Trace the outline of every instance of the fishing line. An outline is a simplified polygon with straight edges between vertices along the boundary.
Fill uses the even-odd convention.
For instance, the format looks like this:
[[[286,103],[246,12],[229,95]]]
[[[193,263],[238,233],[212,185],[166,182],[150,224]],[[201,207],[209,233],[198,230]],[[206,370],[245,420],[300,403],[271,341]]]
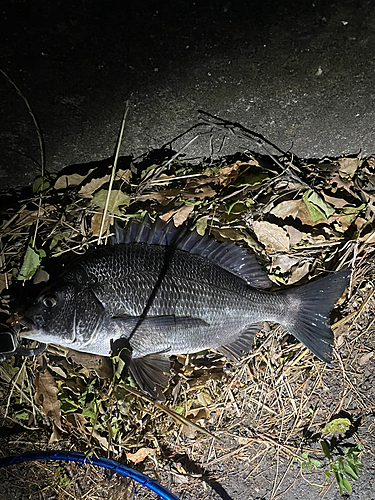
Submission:
[[[132,479],[141,485],[141,489],[144,487],[154,492],[161,498],[167,500],[180,500],[172,493],[155,480],[137,471],[110,459],[103,458],[93,455],[89,457],[82,453],[59,451],[38,451],[36,452],[27,452],[15,456],[0,458],[0,468],[2,468],[26,462],[42,460],[53,461],[65,461],[98,466],[110,471]],[[136,494],[140,491],[138,490]]]

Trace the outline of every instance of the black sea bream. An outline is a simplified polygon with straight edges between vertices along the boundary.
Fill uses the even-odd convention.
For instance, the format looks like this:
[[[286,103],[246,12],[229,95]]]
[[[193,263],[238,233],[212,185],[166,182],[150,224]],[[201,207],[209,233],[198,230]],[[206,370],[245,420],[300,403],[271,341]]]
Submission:
[[[330,363],[333,340],[329,317],[332,308],[343,293],[348,282],[349,272],[343,271],[299,287],[274,292],[266,291],[272,284],[253,256],[235,244],[221,243],[207,236],[201,237],[194,231],[158,221],[152,224],[147,218],[143,223],[132,221],[123,229],[117,228],[112,243],[87,254],[71,268],[65,271],[56,282],[46,288],[27,311],[23,323],[30,330],[20,332],[23,337],[47,343],[54,343],[80,351],[109,356],[111,351],[111,341],[128,338],[129,368],[139,386],[155,397],[160,396],[159,386],[165,386],[169,365],[168,355],[194,353],[207,349],[216,349],[231,359],[237,359],[250,350],[254,336],[263,321],[274,321],[279,323],[322,361]]]

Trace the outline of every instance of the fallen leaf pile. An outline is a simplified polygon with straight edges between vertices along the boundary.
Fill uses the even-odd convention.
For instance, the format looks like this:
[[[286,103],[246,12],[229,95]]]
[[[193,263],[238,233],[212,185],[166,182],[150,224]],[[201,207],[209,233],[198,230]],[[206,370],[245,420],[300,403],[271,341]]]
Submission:
[[[14,283],[40,282],[48,279],[48,273],[98,243],[104,210],[107,205],[107,216],[104,222],[104,237],[110,233],[114,218],[143,217],[147,211],[151,218],[173,219],[176,226],[187,223],[200,234],[210,233],[219,240],[233,241],[246,247],[256,254],[276,286],[303,282],[324,271],[333,271],[352,264],[357,257],[374,252],[375,238],[375,157],[364,159],[358,157],[319,161],[292,162],[287,158],[272,159],[258,155],[242,155],[214,162],[209,161],[196,165],[185,163],[179,158],[167,164],[173,153],[166,151],[165,156],[157,161],[150,157],[134,164],[130,162],[118,169],[109,194],[109,182],[112,170],[111,164],[77,167],[77,173],[70,167],[58,175],[36,179],[32,192],[15,199],[11,194],[2,196],[2,213],[0,247],[1,262],[0,287],[3,292],[0,309],[15,325],[17,314],[23,314],[10,299]],[[176,432],[173,421],[165,419],[161,411],[113,384],[112,365],[104,358],[82,355],[71,351],[67,356],[44,354],[43,370],[39,366],[35,378],[35,402],[43,415],[52,420],[51,441],[69,433],[86,449],[97,447],[119,453],[125,448],[127,458],[135,464],[154,456],[158,441]],[[193,368],[181,358],[175,362],[179,367],[167,394],[176,413],[195,423],[212,423],[221,418],[225,409],[215,405],[215,395],[225,384],[224,360],[220,357],[210,364],[205,353],[203,366]],[[196,436],[196,429],[185,425],[183,432],[188,439]],[[276,349],[272,356],[281,360],[281,353]],[[31,411],[19,418],[31,419]],[[18,406],[12,417],[17,418]]]

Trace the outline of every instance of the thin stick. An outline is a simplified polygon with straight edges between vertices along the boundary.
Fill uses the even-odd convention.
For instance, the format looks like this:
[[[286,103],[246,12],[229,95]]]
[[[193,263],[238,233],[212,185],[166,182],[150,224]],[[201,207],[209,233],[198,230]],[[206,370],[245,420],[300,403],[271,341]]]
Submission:
[[[127,115],[129,108],[129,102],[127,99],[125,106],[123,117],[121,124],[120,130],[116,147],[115,154],[109,186],[105,206],[102,217],[98,240],[98,245],[100,245],[102,237],[105,220],[108,209],[110,198],[112,188],[115,176],[118,159],[120,149]]]
[[[7,73],[0,68],[0,72],[8,81],[15,89],[18,94],[23,100],[30,114],[35,126],[37,132],[40,150],[41,158],[41,174],[44,180],[45,170],[45,147],[42,132],[36,117],[27,98],[16,84],[7,74]]]

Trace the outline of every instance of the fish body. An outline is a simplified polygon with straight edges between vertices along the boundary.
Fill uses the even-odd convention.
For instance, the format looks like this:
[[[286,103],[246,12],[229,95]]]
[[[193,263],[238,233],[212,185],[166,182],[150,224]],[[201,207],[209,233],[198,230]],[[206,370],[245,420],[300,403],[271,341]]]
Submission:
[[[133,220],[125,229],[117,229],[113,244],[99,248],[90,255],[86,255],[72,268],[64,272],[56,282],[46,288],[27,311],[23,323],[30,329],[21,336],[47,343],[56,343],[80,351],[109,356],[111,351],[111,341],[127,339],[130,353],[130,370],[140,386],[155,397],[161,394],[156,387],[165,385],[165,378],[162,374],[169,371],[167,355],[193,353],[208,349],[218,349],[231,359],[237,359],[250,350],[254,336],[262,321],[275,321],[281,324],[323,361],[330,363],[333,337],[329,322],[329,313],[347,285],[349,273],[344,271],[299,287],[277,292],[267,291],[271,283],[253,256],[235,244],[220,243],[206,236],[202,237],[186,228],[178,229],[171,223],[167,225],[159,220],[155,223],[146,220],[142,223]]]

